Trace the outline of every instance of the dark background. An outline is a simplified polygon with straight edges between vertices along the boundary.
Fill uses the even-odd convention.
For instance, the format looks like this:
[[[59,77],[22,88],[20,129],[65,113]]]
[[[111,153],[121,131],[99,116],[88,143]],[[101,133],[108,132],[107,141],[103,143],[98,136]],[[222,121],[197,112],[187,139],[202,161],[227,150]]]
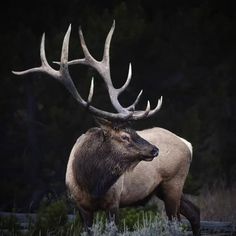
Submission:
[[[129,61],[133,66],[133,79],[127,91],[121,98],[121,102],[127,105],[131,103],[141,89],[144,89],[143,99],[140,103],[140,108],[144,108],[146,100],[150,99],[152,106],[157,102],[157,98],[163,95],[164,99],[161,111],[153,118],[135,123],[134,127],[138,129],[159,126],[168,129],[190,141],[194,148],[194,156],[185,191],[196,195],[205,184],[211,185],[219,180],[224,181],[227,187],[232,187],[236,179],[235,122],[236,114],[235,97],[236,33],[236,9],[233,5],[233,1],[194,1],[184,0],[180,1],[168,0],[97,1],[63,0],[15,1],[9,0],[1,8],[1,58],[0,69],[1,73],[0,86],[0,192],[0,210],[15,210],[35,209],[43,195],[50,194],[57,197],[65,192],[64,178],[66,166],[70,151],[77,138],[94,124],[92,117],[83,110],[61,84],[44,75],[36,74],[18,77],[12,74],[11,70],[22,70],[40,65],[39,48],[42,33],[46,31],[46,51],[49,62],[59,60],[62,40],[69,24],[72,23],[72,33],[70,43],[70,59],[83,58],[78,35],[78,26],[81,25],[90,51],[96,58],[101,59],[105,38],[115,18],[116,27],[111,46],[111,71],[115,86],[119,88],[126,79]],[[80,65],[71,67],[71,73],[81,95],[87,97],[91,76],[95,75],[95,86],[94,105],[100,108],[111,110],[103,82],[93,70]]]

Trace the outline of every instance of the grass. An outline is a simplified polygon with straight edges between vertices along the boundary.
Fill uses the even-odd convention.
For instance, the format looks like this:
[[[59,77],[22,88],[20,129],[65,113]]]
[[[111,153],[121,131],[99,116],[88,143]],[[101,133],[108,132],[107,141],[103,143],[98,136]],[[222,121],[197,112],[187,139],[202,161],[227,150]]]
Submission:
[[[175,221],[170,224],[168,220],[167,219],[159,218],[161,217],[157,216],[154,218],[150,218],[146,215],[144,214],[141,224],[137,222],[134,226],[134,230],[130,231],[125,226],[122,231],[118,231],[116,226],[115,225],[111,223],[105,225],[105,229],[100,223],[101,222],[96,222],[93,226],[91,230],[92,231],[94,236],[114,236],[112,235],[121,236],[157,236],[155,235],[164,236],[182,236],[184,231],[183,226],[176,221]],[[87,235],[86,233],[82,233],[83,236]]]
[[[222,183],[217,183],[219,184],[215,184],[212,188],[208,187],[203,188],[199,197],[198,200],[200,206],[201,214],[201,220],[214,221],[229,221],[236,225],[236,186],[232,187],[231,189],[227,189]]]

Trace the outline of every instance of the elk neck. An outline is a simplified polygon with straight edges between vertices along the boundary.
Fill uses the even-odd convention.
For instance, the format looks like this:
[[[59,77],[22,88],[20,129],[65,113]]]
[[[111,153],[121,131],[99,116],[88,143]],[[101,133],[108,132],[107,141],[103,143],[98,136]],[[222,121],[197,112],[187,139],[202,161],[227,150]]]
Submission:
[[[94,198],[100,198],[104,196],[109,189],[118,179],[123,173],[133,167],[135,163],[131,163],[127,161],[122,157],[122,153],[119,153],[113,149],[113,147],[110,143],[109,138],[104,137],[104,134],[101,128],[92,128],[86,133],[86,137],[83,143],[75,153],[75,158],[73,164],[73,172],[78,185],[82,189],[90,194]]]

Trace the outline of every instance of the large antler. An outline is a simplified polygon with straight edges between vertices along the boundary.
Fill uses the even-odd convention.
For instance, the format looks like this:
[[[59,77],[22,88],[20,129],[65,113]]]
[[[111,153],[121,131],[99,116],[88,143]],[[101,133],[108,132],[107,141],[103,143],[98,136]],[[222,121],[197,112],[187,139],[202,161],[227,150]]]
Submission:
[[[119,113],[130,114],[129,117],[130,121],[132,119],[134,120],[141,119],[145,117],[148,117],[156,113],[161,107],[162,101],[162,96],[158,101],[157,105],[154,110],[150,110],[150,104],[148,100],[146,108],[144,111],[135,111],[135,107],[139,101],[140,97],[142,93],[142,89],[136,99],[134,103],[128,107],[123,107],[119,102],[118,98],[121,93],[127,88],[131,80],[132,75],[132,71],[131,62],[129,65],[129,69],[127,79],[123,86],[120,88],[114,88],[111,78],[110,67],[110,59],[109,55],[111,39],[115,28],[115,20],[107,36],[105,43],[103,57],[101,61],[98,61],[92,57],[86,45],[83,34],[81,28],[79,29],[79,33],[81,45],[84,53],[85,58],[73,60],[68,62],[69,65],[78,64],[84,64],[90,66],[96,70],[100,74],[104,81],[107,87],[110,99],[114,107]]]
[[[23,71],[19,72],[12,71],[17,75],[22,75],[30,73],[39,72],[45,73],[51,76],[63,84],[69,91],[72,95],[80,104],[88,109],[92,113],[97,116],[100,116],[108,119],[125,120],[136,120],[141,119],[145,117],[149,117],[154,114],[160,109],[162,102],[162,96],[158,101],[156,108],[150,111],[150,104],[148,100],[147,105],[145,111],[135,111],[135,107],[137,104],[141,95],[142,91],[140,92],[135,101],[131,106],[125,108],[120,104],[118,100],[118,96],[126,89],[131,79],[132,71],[130,63],[129,67],[129,71],[127,79],[125,83],[121,88],[117,89],[113,86],[110,73],[110,69],[109,54],[110,44],[115,25],[114,21],[112,27],[106,39],[104,50],[103,59],[100,61],[95,60],[91,55],[85,43],[81,28],[79,30],[80,40],[81,44],[84,54],[85,58],[81,59],[77,59],[72,61],[68,61],[69,40],[71,31],[71,27],[70,25],[65,35],[62,47],[61,58],[60,65],[59,71],[54,69],[48,64],[46,57],[45,50],[45,36],[43,33],[40,50],[41,66]],[[69,73],[68,66],[74,64],[84,64],[90,66],[96,70],[97,70],[103,79],[107,87],[111,102],[118,113],[113,113],[104,111],[96,108],[91,105],[93,95],[94,87],[93,77],[91,82],[89,95],[87,101],[82,98],[78,92]]]

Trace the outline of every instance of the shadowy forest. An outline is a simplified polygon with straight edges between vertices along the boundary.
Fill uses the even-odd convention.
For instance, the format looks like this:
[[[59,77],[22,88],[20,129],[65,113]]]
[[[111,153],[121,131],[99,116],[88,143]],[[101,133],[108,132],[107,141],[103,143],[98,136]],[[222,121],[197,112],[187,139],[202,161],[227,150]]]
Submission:
[[[64,35],[71,22],[72,26],[69,59],[83,58],[77,29],[81,25],[88,47],[95,58],[101,59],[106,36],[115,18],[116,27],[111,44],[111,71],[114,85],[119,88],[126,80],[129,62],[132,62],[133,73],[132,80],[127,90],[120,98],[121,104],[128,105],[133,102],[140,90],[144,90],[139,108],[144,109],[148,98],[153,107],[162,94],[163,104],[161,109],[154,117],[134,123],[133,127],[138,130],[155,126],[166,128],[191,142],[194,149],[194,154],[191,168],[185,188],[185,192],[195,194],[206,184],[211,185],[219,180],[224,181],[229,188],[235,184],[236,176],[235,122],[236,116],[235,82],[236,78],[236,11],[232,1],[183,0],[179,1],[170,0],[92,1],[73,0],[69,1],[61,0],[18,1],[8,0],[5,7],[1,7],[1,16],[0,111],[0,190],[0,210],[35,210],[44,196],[58,197],[66,193],[64,181],[67,162],[71,149],[77,138],[95,124],[91,115],[79,105],[62,85],[53,79],[42,74],[33,74],[25,76],[12,75],[11,70],[23,70],[40,65],[39,49],[42,33],[46,32],[46,52],[49,63],[55,68],[58,66],[51,63],[60,59],[61,47]],[[93,105],[104,110],[113,111],[104,84],[95,71],[85,66],[77,65],[69,68],[78,90],[82,97],[86,98],[88,94],[91,78],[95,77],[95,89]]]

